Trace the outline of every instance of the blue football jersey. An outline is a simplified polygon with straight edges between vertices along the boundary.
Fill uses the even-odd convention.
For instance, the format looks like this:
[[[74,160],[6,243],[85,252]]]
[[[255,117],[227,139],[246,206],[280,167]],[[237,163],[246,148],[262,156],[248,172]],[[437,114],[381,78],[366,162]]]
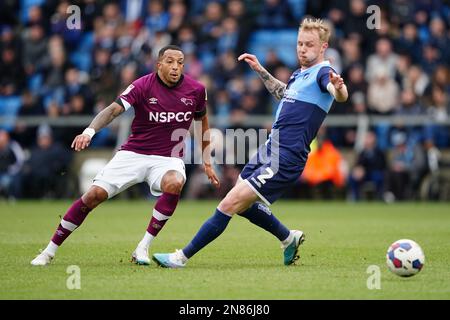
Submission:
[[[272,129],[278,130],[277,135],[271,134],[267,143],[268,147],[274,152],[279,151],[280,160],[284,160],[291,164],[303,167],[306,162],[308,154],[310,150],[310,145],[331,107],[334,98],[326,88],[329,82],[329,71],[333,70],[328,61],[325,61],[302,71],[299,69],[293,73],[289,81],[284,95],[278,106],[275,120],[273,124]]]

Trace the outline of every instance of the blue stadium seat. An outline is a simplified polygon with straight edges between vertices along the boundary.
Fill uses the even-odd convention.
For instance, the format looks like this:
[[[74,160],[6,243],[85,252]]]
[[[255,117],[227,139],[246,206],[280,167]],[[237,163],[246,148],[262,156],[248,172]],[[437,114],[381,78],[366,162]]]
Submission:
[[[78,69],[84,71],[88,71],[90,70],[92,61],[91,56],[89,52],[85,52],[77,51],[70,54],[70,60],[77,68]]]
[[[289,5],[295,18],[299,20],[299,24],[305,13],[307,4],[307,0],[288,0]]]
[[[28,21],[28,12],[31,7],[36,6],[41,6],[44,2],[44,0],[21,0],[20,9],[21,7],[20,17],[20,21],[24,24],[26,24]]]
[[[80,51],[91,51],[93,47],[94,43],[94,32],[83,32],[83,33],[79,42],[79,44],[77,50]]]
[[[11,117],[1,125],[0,128],[9,131],[13,130],[15,123],[15,118],[22,104],[21,97],[19,96],[0,96],[0,117]]]
[[[296,51],[297,36],[298,30],[296,29],[289,29],[285,30],[261,30],[254,33],[252,35],[249,42],[249,52],[256,55],[262,64],[264,65],[267,53],[271,50],[275,51],[280,60],[292,68],[297,67],[298,61]]]
[[[28,82],[28,89],[35,95],[39,95],[42,89],[43,77],[41,73],[36,73],[29,77]]]
[[[70,61],[79,69],[85,71],[89,71],[91,67],[92,63],[91,53],[93,48],[94,42],[94,36],[93,32],[87,32],[82,34],[78,47],[76,51],[70,54]]]

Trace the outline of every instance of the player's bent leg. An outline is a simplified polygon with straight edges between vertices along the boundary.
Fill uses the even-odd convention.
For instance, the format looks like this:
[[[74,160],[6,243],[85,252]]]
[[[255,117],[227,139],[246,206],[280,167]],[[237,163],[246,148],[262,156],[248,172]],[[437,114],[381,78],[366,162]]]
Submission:
[[[37,266],[47,265],[51,262],[55,255],[57,250],[72,232],[81,225],[91,210],[93,209],[108,198],[108,193],[102,188],[94,185],[79,199],[75,201],[65,214],[51,240],[48,245],[36,258],[31,261],[31,264]]]
[[[106,190],[101,187],[94,185],[92,185],[88,191],[84,194],[82,195],[81,199],[86,206],[91,210],[92,210],[96,207],[103,202],[108,199],[108,194]]]
[[[186,264],[187,260],[223,233],[227,226],[233,215],[246,208],[257,199],[256,195],[246,184],[237,184],[227,195],[221,202],[215,212],[202,226],[190,243],[182,250],[177,250],[173,253],[157,253],[153,255],[153,259],[159,266],[170,268],[183,268]]]
[[[242,182],[238,182],[228,193],[225,197],[219,204],[217,208],[221,211],[227,213],[231,215],[237,214],[244,211],[256,201],[258,200],[258,197],[255,193],[246,183]]]
[[[161,190],[165,193],[180,194],[185,183],[185,179],[183,175],[179,172],[175,170],[171,170],[164,174],[164,175],[161,181]]]
[[[179,197],[185,182],[184,176],[179,172],[175,170],[168,170],[161,179],[161,184],[160,188],[163,193],[156,202],[151,219],[146,232],[143,238],[138,245],[132,255],[132,262],[142,265],[147,265],[151,263],[148,255],[148,250],[153,240],[158,234],[173,214],[179,201]]]

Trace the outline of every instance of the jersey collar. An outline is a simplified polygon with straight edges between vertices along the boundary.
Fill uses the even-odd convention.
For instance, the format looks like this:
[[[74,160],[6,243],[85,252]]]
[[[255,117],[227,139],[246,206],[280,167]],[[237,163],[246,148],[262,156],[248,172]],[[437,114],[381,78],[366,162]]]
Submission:
[[[302,70],[301,68],[298,69],[299,73],[303,73],[311,70],[311,69],[315,68],[319,66],[329,66],[331,65],[329,61],[327,60],[325,60],[312,66]]]
[[[159,83],[165,87],[169,89],[173,89],[179,86],[182,82],[184,78],[184,76],[182,73],[181,76],[178,82],[173,86],[169,86],[165,83],[164,83],[160,77],[159,78],[158,72],[155,72],[156,78],[157,78]]]

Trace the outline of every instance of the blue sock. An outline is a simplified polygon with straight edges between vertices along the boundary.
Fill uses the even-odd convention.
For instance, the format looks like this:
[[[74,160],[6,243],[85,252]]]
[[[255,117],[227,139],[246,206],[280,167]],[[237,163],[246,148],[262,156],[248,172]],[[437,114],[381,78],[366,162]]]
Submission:
[[[255,202],[250,208],[243,212],[239,214],[239,215],[248,219],[249,221],[271,233],[275,236],[281,241],[287,239],[291,231],[285,227],[272,213],[268,207],[261,203]]]
[[[202,226],[198,232],[188,245],[182,250],[184,254],[187,258],[190,258],[200,250],[211,242],[219,236],[225,229],[230,221],[231,217],[223,213],[217,208],[214,215],[207,220]]]

